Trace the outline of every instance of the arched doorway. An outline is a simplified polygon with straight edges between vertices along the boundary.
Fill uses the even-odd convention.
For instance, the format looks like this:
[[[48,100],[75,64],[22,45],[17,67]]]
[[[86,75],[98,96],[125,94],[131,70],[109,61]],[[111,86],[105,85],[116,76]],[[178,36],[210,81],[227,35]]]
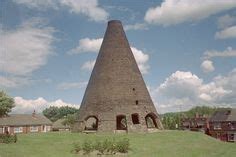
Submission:
[[[151,113],[147,114],[145,118],[146,122],[147,128],[157,128],[158,127],[157,124],[157,120],[156,122],[157,117],[154,113]]]
[[[126,116],[124,115],[119,115],[117,116],[116,117],[116,125],[117,123],[116,127],[117,125],[117,130],[127,130],[127,125]]]
[[[88,116],[85,120],[85,130],[97,130],[98,128],[98,118],[95,116]]]

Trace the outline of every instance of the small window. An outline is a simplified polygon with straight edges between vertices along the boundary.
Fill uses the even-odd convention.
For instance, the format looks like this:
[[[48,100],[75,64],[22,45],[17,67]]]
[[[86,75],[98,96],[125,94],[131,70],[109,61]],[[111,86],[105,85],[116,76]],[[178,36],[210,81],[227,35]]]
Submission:
[[[135,88],[133,88],[133,91],[135,91]]]
[[[23,132],[23,128],[21,127],[14,127],[14,133],[19,133]]]
[[[139,117],[137,113],[131,115],[133,124],[140,124],[139,119]]]
[[[234,130],[234,126],[232,122],[231,124],[229,121],[228,126],[231,130]]]
[[[118,115],[117,114],[116,119],[117,130],[127,130],[127,123],[126,116],[124,115]]]
[[[38,126],[31,126],[30,128],[30,132],[38,132]]]
[[[228,134],[228,141],[234,142],[235,140],[235,138],[236,134]]]
[[[137,106],[139,102],[138,101],[137,99],[135,102]]]

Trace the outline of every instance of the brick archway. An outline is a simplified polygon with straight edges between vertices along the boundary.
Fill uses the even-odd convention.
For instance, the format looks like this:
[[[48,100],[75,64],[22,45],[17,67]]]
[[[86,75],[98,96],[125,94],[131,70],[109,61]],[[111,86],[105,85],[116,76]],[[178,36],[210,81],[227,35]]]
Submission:
[[[145,118],[146,124],[148,129],[149,128],[158,128],[157,122],[157,118],[156,114],[152,113],[150,113],[146,115]]]
[[[98,128],[98,120],[97,116],[91,115],[92,116],[87,116],[89,117],[85,118],[85,129],[83,130],[97,130]]]

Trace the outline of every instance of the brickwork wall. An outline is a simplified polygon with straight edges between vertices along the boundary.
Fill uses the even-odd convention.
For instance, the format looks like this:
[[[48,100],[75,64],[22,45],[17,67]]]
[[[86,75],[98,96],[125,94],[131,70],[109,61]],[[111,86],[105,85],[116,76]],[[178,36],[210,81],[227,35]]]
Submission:
[[[37,125],[38,129],[38,131],[32,132],[31,132],[30,127],[32,126],[9,126],[9,132],[10,134],[14,134],[14,128],[17,127],[22,127],[22,132],[20,133],[30,133],[44,132],[43,127],[43,125]],[[47,125],[48,129],[47,131],[50,131],[51,130],[51,126]],[[2,129],[4,128],[2,127],[1,127]],[[46,125],[45,126],[46,128]]]
[[[79,131],[83,131],[85,127],[85,119],[89,116],[95,116],[99,119],[98,126],[98,132],[114,132],[116,129],[116,115],[126,115],[128,127],[128,132],[143,132],[147,131],[145,116],[149,113],[153,113],[157,116],[156,120],[158,124],[159,129],[163,128],[146,86],[138,67],[131,50],[121,23],[120,21],[109,21],[102,45],[97,58],[96,63],[91,75],[79,112],[78,122],[74,129]],[[140,124],[133,125],[131,117],[132,113],[138,113]]]

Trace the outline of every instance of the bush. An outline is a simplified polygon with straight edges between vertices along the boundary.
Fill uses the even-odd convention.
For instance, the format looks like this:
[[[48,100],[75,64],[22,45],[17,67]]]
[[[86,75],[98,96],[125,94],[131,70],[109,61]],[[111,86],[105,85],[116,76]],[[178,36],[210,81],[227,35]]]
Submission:
[[[98,151],[100,154],[104,154],[104,153],[106,149],[106,147],[103,142],[96,140],[95,144],[94,145],[94,149]]]
[[[115,139],[111,140],[107,140],[106,145],[107,152],[111,154],[116,154],[117,150],[117,145]]]
[[[17,142],[17,138],[16,134],[14,135],[4,134],[0,134],[0,143],[6,143],[7,144],[12,143],[16,143]]]
[[[88,154],[94,150],[94,147],[92,142],[90,141],[85,141],[82,145],[82,149],[84,152],[84,154]]]
[[[14,134],[14,143],[18,142],[17,141],[17,136],[18,135]]]
[[[95,143],[94,143],[90,141],[86,141],[82,143],[82,147],[79,143],[74,143],[74,147],[73,151],[77,153],[81,151],[82,150],[84,154],[88,154],[93,151],[96,150],[99,152],[98,155],[102,155],[105,154],[109,155],[116,154],[118,152],[123,153],[127,153],[130,148],[129,148],[130,146],[129,139],[125,138],[124,139],[117,141],[114,139],[106,139],[101,141],[97,140],[96,139]]]
[[[73,152],[78,153],[82,150],[81,149],[80,143],[76,142],[78,143],[74,143],[74,147]]]
[[[129,149],[130,146],[129,139],[125,138],[121,140],[116,143],[116,147],[118,152],[123,153],[127,153]]]

